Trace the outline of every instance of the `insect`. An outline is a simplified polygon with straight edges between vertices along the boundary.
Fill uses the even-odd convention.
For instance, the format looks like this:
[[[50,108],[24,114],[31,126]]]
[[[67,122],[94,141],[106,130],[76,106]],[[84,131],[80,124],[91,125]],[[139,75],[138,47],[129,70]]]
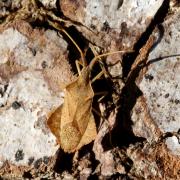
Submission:
[[[73,152],[79,149],[84,145],[89,143],[95,139],[97,133],[96,128],[94,117],[92,113],[92,102],[94,95],[91,85],[90,78],[90,70],[88,65],[82,69],[79,75],[75,81],[66,86],[65,93],[64,104],[55,111],[51,116],[48,121],[48,125],[56,137],[62,149],[66,152]]]
[[[94,93],[91,84],[91,78],[90,80],[91,71],[96,61],[101,57],[116,53],[125,52],[123,51],[115,51],[117,52],[108,53],[97,56],[93,59],[88,66],[83,57],[83,66],[82,70],[78,68],[78,76],[76,80],[66,86],[65,90],[65,94],[64,103],[61,107],[57,108],[53,114],[50,117],[47,122],[52,132],[56,137],[58,142],[63,150],[70,153],[79,150],[83,146],[89,143],[95,139],[97,133],[96,130],[96,126],[94,118],[92,111],[92,104]]]
[[[92,83],[91,78],[91,71],[95,63],[100,59],[105,56],[110,55],[116,53],[121,53],[126,51],[120,51],[109,53],[104,54],[96,56],[88,66],[83,53],[79,47],[76,43],[71,37],[63,28],[59,23],[68,23],[62,19],[57,17],[51,12],[45,10],[41,8],[39,9],[36,4],[36,0],[33,0],[23,6],[18,12],[7,18],[7,21],[12,18],[15,19],[30,19],[30,20],[34,19],[45,20],[49,25],[53,27],[57,30],[63,32],[73,43],[77,48],[81,56],[81,60],[76,63],[77,65],[78,75],[76,79],[71,83],[65,87],[65,96],[63,105],[57,108],[50,116],[47,122],[50,129],[57,139],[57,140],[61,147],[64,151],[69,153],[74,152],[78,150],[83,146],[89,143],[95,139],[97,133],[96,126],[94,118],[92,111],[92,105],[94,94],[91,84]],[[83,65],[81,70],[79,66],[78,62]]]

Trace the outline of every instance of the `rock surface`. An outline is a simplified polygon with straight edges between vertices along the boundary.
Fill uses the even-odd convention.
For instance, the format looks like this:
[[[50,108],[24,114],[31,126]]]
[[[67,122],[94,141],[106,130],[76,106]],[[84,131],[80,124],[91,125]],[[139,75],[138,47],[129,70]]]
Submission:
[[[46,30],[32,29],[28,23],[21,21],[23,22],[16,22],[5,27],[1,26],[0,29],[0,55],[1,59],[0,64],[0,122],[1,126],[0,137],[0,159],[1,171],[2,173],[6,162],[7,164],[15,166],[33,167],[38,166],[45,161],[46,166],[51,161],[59,147],[56,143],[56,140],[46,125],[47,118],[51,112],[63,103],[63,98],[64,94],[62,90],[63,86],[72,80],[73,76],[70,70],[70,66],[66,60],[67,54],[67,43],[52,30]]]
[[[178,1],[174,0],[167,1],[159,0],[152,0],[104,1],[94,0],[90,1],[72,0],[51,1],[41,0],[37,7],[33,7],[32,1],[0,1],[0,23],[1,23],[8,14],[22,13],[18,16],[14,16],[16,20],[12,20],[13,16],[6,21],[6,25],[0,24],[0,151],[0,178],[9,179],[18,178],[73,179],[86,179],[90,178],[107,179],[179,179],[180,155],[179,131],[180,127],[180,98],[179,77],[180,65],[179,21],[180,15]],[[94,112],[98,133],[94,142],[85,146],[74,154],[64,153],[59,147],[47,124],[48,117],[64,102],[64,87],[74,80],[75,61],[80,57],[78,50],[62,30],[57,33],[57,27],[65,28],[69,34],[80,47],[83,53],[87,51],[86,57],[89,62],[94,54],[118,50],[130,50],[134,48],[135,52],[122,56],[126,53],[109,55],[103,68],[107,70],[106,77],[92,83],[94,92],[98,94],[100,90],[109,92],[106,98],[94,98],[93,107],[100,118]],[[98,74],[100,68],[98,64],[93,69],[91,75]],[[149,39],[157,40],[148,46]],[[25,5],[25,10],[15,11]],[[65,22],[59,21],[58,16]],[[158,24],[159,30],[155,28]]]
[[[134,127],[137,125],[137,129],[143,133],[148,132],[144,129],[142,129],[142,124],[147,124],[148,128],[152,130],[152,133],[149,133],[149,136],[142,136],[148,139],[155,135],[154,130],[156,130],[149,127],[149,123],[145,122],[146,117],[145,119],[139,118],[138,120],[137,116],[139,117],[143,115],[137,115],[138,107],[142,107],[145,106],[146,111],[141,110],[141,113],[146,113],[151,118],[153,122],[162,133],[172,132],[178,132],[180,128],[179,123],[180,125],[180,98],[180,86],[179,88],[180,76],[179,74],[180,70],[180,57],[179,59],[180,52],[179,48],[180,44],[178,40],[180,38],[180,34],[178,28],[180,26],[179,19],[179,13],[172,16],[163,23],[164,33],[160,43],[153,49],[149,56],[147,65],[147,69],[143,76],[141,75],[142,80],[138,85],[144,96],[141,100],[144,101],[144,105],[136,103],[138,104],[134,108],[133,114],[134,112],[133,118],[135,123]],[[136,124],[138,122],[139,125]],[[139,120],[142,122],[137,121]]]
[[[46,8],[51,9],[55,9],[56,7],[56,0],[40,0],[40,1]]]
[[[165,179],[179,179],[180,155],[179,131],[180,127],[180,105],[179,101],[180,93],[180,88],[179,86],[180,78],[179,74],[180,70],[180,57],[179,59],[180,51],[180,44],[179,40],[180,36],[179,24],[180,11],[177,11],[164,21],[162,25],[164,30],[162,38],[154,48],[148,58],[147,66],[141,72],[141,74],[137,80],[137,84],[144,96],[139,97],[133,109],[132,116],[133,125],[132,128],[135,135],[140,137],[144,137],[149,142],[141,149],[137,149],[133,147],[128,153],[130,158],[134,161],[134,168],[132,171],[148,179]]]
[[[156,1],[154,0],[145,1],[141,0],[140,1],[128,0],[129,1],[115,0],[111,1],[111,0],[104,1],[96,0],[89,1],[83,0],[85,1],[76,0],[72,2],[71,0],[60,0],[60,7],[65,16],[84,25],[76,28],[89,40],[94,44],[108,51],[122,50],[126,50],[133,49],[133,47],[137,41],[145,31],[151,22],[156,13],[161,6],[163,2],[163,0]],[[109,70],[110,74],[114,77],[121,77],[123,72],[121,62],[123,53],[107,57],[107,62],[109,65],[113,65]],[[122,89],[122,83],[120,82]]]
[[[60,6],[65,16],[73,20],[81,23],[90,29],[93,33],[86,31],[82,32],[86,36],[93,42],[98,45],[104,48],[112,49],[116,48],[125,49],[132,47],[137,40],[145,30],[162,4],[163,0],[156,1],[154,0],[150,0],[146,1],[140,0],[137,1],[131,0],[126,1],[118,0],[111,1],[111,0],[104,1],[96,0],[89,1],[85,0],[84,1],[78,0],[73,1],[69,0],[60,0]]]

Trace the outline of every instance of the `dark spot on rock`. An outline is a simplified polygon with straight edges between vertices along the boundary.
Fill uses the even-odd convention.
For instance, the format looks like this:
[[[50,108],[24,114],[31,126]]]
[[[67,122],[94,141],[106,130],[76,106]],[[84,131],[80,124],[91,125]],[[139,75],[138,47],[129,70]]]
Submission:
[[[154,97],[155,99],[156,95],[154,92],[153,92],[151,93],[152,97]]]
[[[117,10],[122,6],[123,2],[123,0],[119,0],[117,8]]]
[[[33,177],[31,173],[29,172],[31,171],[28,171],[23,173],[23,178],[28,179],[32,179]]]
[[[161,169],[165,169],[164,168],[163,158],[159,157],[156,158],[156,162],[157,166]]]
[[[173,103],[175,101],[172,99],[170,99],[170,102]]]
[[[169,31],[169,36],[172,36],[172,31]]]
[[[5,92],[6,92],[7,88],[8,88],[8,84],[4,85],[4,88],[0,88],[0,93],[1,97],[3,97]]]
[[[126,22],[122,22],[120,26],[121,31],[119,35],[119,36],[122,41],[122,38],[128,36],[129,35],[129,31],[127,25],[127,23]]]
[[[150,74],[146,74],[145,76],[145,80],[146,79],[150,81],[153,80],[154,77]]]
[[[5,93],[8,87],[8,84],[7,84],[5,85],[4,86],[4,91]]]
[[[137,112],[135,113],[139,114],[143,111],[142,110],[141,108],[138,108],[134,110]]]
[[[175,102],[174,100],[175,104],[179,104],[180,102],[180,100],[176,99],[175,98]]]
[[[2,88],[0,88],[0,92],[1,98],[3,96],[3,92]]]
[[[91,23],[90,28],[94,30],[96,28],[95,25],[92,24]]]
[[[43,61],[41,65],[44,70],[47,66],[47,62],[45,61]]]
[[[48,164],[49,162],[49,157],[45,156],[44,155],[43,160],[44,164]]]
[[[24,156],[23,150],[18,150],[15,155],[15,160],[18,161],[23,160]]]
[[[159,103],[158,105],[157,103],[157,107],[160,107]]]
[[[33,55],[34,57],[36,54],[37,53],[35,48],[29,48]]]
[[[28,165],[31,165],[33,163],[34,159],[34,157],[30,157],[28,160]]]
[[[102,31],[109,32],[110,28],[109,24],[106,20],[103,24],[103,27],[101,29]]]
[[[15,101],[12,103],[12,108],[16,110],[20,108],[21,106],[21,104],[19,102]]]
[[[180,102],[180,100],[176,99],[175,100],[171,99],[170,100],[171,103],[179,104]]]
[[[169,97],[169,93],[167,93],[167,95],[166,93],[164,97],[167,98]]]
[[[3,3],[4,1],[4,3],[9,1],[7,0],[2,0]]]
[[[127,23],[126,22],[122,22],[121,25],[121,31],[123,31],[127,29]]]
[[[37,55],[36,54],[36,50],[34,49],[32,49],[33,56]]]
[[[43,161],[42,162],[42,158],[38,159],[38,160],[34,162],[34,166],[37,170],[39,168]]]
[[[176,121],[175,117],[173,115],[172,120],[172,121]]]
[[[178,169],[177,174],[180,175],[180,170],[179,171]]]
[[[1,104],[0,107],[1,108],[5,106],[4,104]]]

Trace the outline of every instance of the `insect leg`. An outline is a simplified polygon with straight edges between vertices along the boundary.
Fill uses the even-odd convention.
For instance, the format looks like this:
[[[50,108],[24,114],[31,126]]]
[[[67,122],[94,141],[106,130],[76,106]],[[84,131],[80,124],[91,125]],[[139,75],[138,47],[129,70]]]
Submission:
[[[63,32],[71,41],[75,46],[79,52],[80,54],[83,65],[83,66],[87,66],[85,65],[87,64],[85,59],[84,54],[80,48],[74,40],[65,29],[60,26],[61,25],[56,22],[52,22],[52,21],[48,19],[47,22],[48,20],[49,25],[53,27],[59,31]]]
[[[79,75],[81,75],[81,71],[80,66],[81,64],[83,66],[81,62],[78,60],[75,61],[75,62],[77,70]]]
[[[89,66],[90,68],[91,69],[92,69],[95,63],[103,59],[101,59],[101,58],[106,56],[115,54],[120,53],[135,52],[132,50],[121,50],[123,51],[118,51],[110,52],[102,54],[99,55],[94,57],[91,62]]]
[[[98,100],[99,103],[106,95],[107,97],[108,92],[106,91],[100,91],[102,92],[95,93],[95,96],[99,95],[97,96],[101,95],[101,96]]]

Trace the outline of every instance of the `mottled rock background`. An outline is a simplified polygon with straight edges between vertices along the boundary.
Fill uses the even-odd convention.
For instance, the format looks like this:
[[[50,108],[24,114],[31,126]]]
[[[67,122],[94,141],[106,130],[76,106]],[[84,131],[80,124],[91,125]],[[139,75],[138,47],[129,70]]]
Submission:
[[[107,70],[106,76],[99,79],[92,84],[95,93],[105,91],[109,93],[100,101],[101,96],[95,96],[93,106],[101,116],[94,113],[97,126],[98,134],[94,142],[83,147],[77,154],[66,154],[59,147],[47,124],[48,119],[54,110],[64,103],[64,87],[74,80],[77,72],[75,62],[80,56],[79,52],[66,35],[48,24],[48,20],[59,22],[47,13],[37,17],[30,0],[0,1],[0,178],[5,179],[38,179],[42,178],[49,179],[86,179],[90,178],[109,179],[180,179],[180,47],[180,2],[175,0],[145,0],[119,0],[107,1],[94,0],[90,1],[84,0],[50,0],[52,1],[42,0],[37,1],[37,9],[47,9],[42,12],[50,12],[66,21],[60,25],[64,28],[84,52],[87,51],[86,56],[88,62],[92,59],[94,54],[118,50],[135,50],[127,53],[110,55],[104,59],[103,67]],[[92,73],[92,77],[99,73],[101,69],[97,63]],[[22,12],[20,17],[13,18],[15,14]],[[21,10],[28,6],[28,14]],[[153,44],[149,43],[153,38]]]

